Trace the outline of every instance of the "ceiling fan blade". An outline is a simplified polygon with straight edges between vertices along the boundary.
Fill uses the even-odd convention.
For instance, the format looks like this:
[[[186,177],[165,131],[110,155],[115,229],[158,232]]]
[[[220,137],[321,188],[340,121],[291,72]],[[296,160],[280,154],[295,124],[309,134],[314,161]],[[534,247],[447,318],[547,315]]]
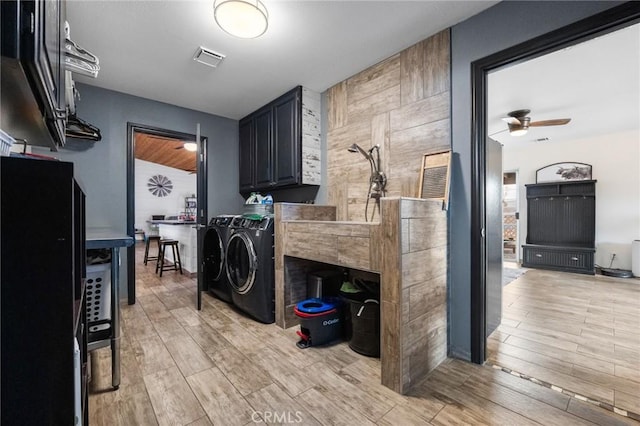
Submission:
[[[521,124],[520,120],[514,117],[503,117],[502,120],[509,124],[517,124],[517,125]]]
[[[529,123],[530,128],[531,127],[554,126],[560,125],[564,125],[570,122],[572,118],[565,118],[563,119],[557,119],[545,120],[537,121]]]

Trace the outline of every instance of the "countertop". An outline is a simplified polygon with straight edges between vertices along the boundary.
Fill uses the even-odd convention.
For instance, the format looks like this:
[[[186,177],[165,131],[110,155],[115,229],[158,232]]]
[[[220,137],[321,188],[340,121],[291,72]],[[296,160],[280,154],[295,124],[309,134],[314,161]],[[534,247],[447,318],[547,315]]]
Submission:
[[[86,248],[89,249],[105,248],[126,247],[133,245],[134,239],[126,234],[127,233],[117,231],[110,228],[86,228]]]
[[[147,220],[147,223],[157,224],[172,225],[195,225],[198,223],[195,221],[171,220]]]

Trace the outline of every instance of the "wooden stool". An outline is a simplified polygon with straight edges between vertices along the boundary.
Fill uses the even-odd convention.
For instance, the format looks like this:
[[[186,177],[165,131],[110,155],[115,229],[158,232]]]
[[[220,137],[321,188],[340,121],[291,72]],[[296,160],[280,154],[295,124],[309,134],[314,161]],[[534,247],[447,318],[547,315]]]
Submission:
[[[161,246],[160,241],[161,243],[161,236],[157,235],[147,235],[145,239],[145,245],[144,264],[146,265],[148,260],[155,260],[157,261],[159,257]],[[155,256],[149,256],[149,253],[150,241],[156,241],[158,246],[158,254]]]
[[[158,273],[162,276],[163,271],[167,270],[171,270],[178,271],[183,275],[182,267],[179,250],[179,242],[176,240],[167,239],[159,241],[160,246],[160,250],[156,266],[156,273]],[[167,246],[170,246],[172,251],[174,262],[170,265],[165,265],[164,259],[165,257],[165,251]]]

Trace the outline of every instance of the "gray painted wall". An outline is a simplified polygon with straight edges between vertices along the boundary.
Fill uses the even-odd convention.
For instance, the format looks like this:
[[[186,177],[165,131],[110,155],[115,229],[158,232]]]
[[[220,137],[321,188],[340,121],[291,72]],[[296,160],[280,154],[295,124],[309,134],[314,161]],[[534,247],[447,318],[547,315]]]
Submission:
[[[91,143],[68,139],[69,148],[54,154],[61,159],[74,163],[76,175],[84,187],[86,194],[87,227],[107,227],[126,232],[126,207],[127,121],[195,135],[196,123],[200,122],[202,135],[208,137],[208,211],[209,217],[219,214],[240,213],[243,200],[238,191],[238,121],[83,84],[76,84],[82,98],[77,103],[77,116],[101,129],[102,138],[101,142]],[[126,296],[126,250],[122,250],[123,255],[120,282],[121,296]],[[51,154],[47,151],[34,149],[36,153]],[[82,150],[87,143],[91,148]]]
[[[452,35],[452,148],[454,152],[451,187],[450,224],[449,338],[449,351],[451,356],[470,360],[470,284],[471,280],[470,271],[471,153],[471,62],[559,28],[617,5],[623,2],[587,1],[548,2],[540,1],[505,1],[453,27]]]

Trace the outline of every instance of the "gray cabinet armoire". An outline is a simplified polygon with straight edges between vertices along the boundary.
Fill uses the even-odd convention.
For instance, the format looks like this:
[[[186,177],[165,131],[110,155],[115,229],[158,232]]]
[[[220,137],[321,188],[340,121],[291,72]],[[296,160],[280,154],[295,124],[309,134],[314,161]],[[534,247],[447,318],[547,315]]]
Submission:
[[[527,207],[527,236],[526,243],[523,247],[523,267],[548,269],[589,274],[595,274],[594,262],[595,244],[595,180],[583,180],[581,181],[553,182],[526,185]]]

